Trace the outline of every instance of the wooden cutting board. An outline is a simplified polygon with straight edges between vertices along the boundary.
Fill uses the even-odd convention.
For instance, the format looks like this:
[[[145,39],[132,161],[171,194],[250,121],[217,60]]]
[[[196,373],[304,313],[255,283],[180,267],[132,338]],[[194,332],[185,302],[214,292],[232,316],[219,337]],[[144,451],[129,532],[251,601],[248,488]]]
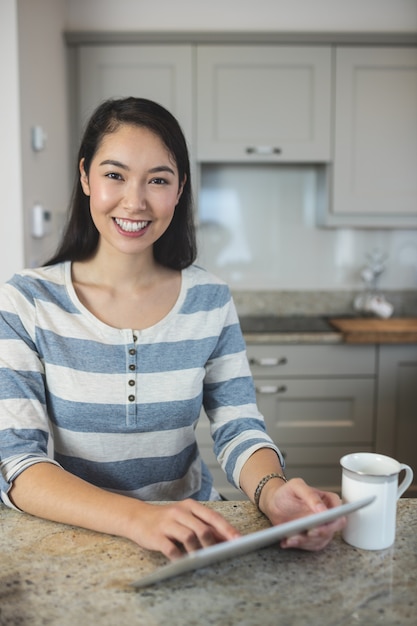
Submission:
[[[417,343],[417,318],[397,318],[385,319],[363,318],[331,318],[329,321],[337,330],[343,334],[346,343]]]

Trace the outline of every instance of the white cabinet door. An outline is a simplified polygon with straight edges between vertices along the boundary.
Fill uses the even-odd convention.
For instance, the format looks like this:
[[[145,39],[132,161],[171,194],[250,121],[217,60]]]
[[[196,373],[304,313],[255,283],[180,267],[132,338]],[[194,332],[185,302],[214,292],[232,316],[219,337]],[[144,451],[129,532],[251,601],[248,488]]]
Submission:
[[[375,367],[376,353],[375,346],[349,346],[344,344],[322,345],[248,344],[248,354],[256,388],[258,406],[265,419],[268,432],[286,458],[288,477],[301,476],[310,484],[323,489],[339,490],[341,474],[339,460],[345,453],[359,451],[374,451],[374,425]]]
[[[275,442],[285,450],[285,445],[346,445],[350,443],[371,445],[373,440],[373,406],[375,383],[374,378],[338,378],[330,374],[326,377],[306,378],[255,379],[258,407],[265,418],[268,432]]]
[[[376,451],[394,457],[400,462],[408,464],[414,469],[414,482],[410,492],[415,498],[417,494],[417,344],[409,345],[384,345],[379,347],[376,445]]]
[[[105,99],[112,97],[125,97],[129,96],[142,97],[154,100],[164,106],[178,118],[188,142],[192,143],[192,47],[187,45],[98,45],[96,46],[80,46],[78,53],[77,73],[78,77],[78,105],[79,125],[82,127],[96,106]]]
[[[335,134],[333,188],[329,225],[345,224],[371,226],[417,226],[417,48],[347,48],[341,47],[336,50]]]
[[[334,377],[349,378],[357,376],[375,376],[375,350],[373,346],[354,346],[341,343],[333,344],[307,344],[247,343],[247,352],[253,376],[257,378],[289,378],[298,377],[303,378]]]
[[[306,47],[302,46],[208,46],[200,45],[197,52],[197,104],[198,160],[203,161],[230,161],[325,162],[330,159],[331,80],[331,51],[329,46]]]

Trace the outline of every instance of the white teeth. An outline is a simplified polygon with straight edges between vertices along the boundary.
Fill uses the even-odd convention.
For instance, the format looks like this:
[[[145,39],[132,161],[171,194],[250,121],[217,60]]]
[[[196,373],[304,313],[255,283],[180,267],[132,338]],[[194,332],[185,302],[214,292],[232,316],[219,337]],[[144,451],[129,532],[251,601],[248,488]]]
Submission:
[[[141,230],[146,227],[149,222],[147,221],[140,221],[136,222],[125,220],[118,218],[114,218],[118,226],[123,230],[127,232],[137,232]]]

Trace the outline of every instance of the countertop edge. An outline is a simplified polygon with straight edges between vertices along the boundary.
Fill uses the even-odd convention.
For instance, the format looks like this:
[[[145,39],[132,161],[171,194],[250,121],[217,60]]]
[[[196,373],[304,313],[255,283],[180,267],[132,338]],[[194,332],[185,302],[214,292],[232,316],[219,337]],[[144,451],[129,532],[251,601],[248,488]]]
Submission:
[[[282,332],[278,333],[270,332],[263,332],[243,333],[246,343],[267,344],[295,344],[299,343],[308,344],[336,344],[345,343],[345,341],[342,333],[336,331],[334,332],[310,332],[312,333],[300,332],[295,333],[287,332]]]

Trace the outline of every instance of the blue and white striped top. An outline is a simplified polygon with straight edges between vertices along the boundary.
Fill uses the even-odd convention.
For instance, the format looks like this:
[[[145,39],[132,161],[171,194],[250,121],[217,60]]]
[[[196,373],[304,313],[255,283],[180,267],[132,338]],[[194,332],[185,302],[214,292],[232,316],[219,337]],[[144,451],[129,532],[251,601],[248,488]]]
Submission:
[[[15,477],[32,464],[43,461],[55,462],[70,472],[102,488],[147,500],[179,500],[187,497],[208,501],[213,495],[211,475],[201,459],[195,437],[195,428],[203,405],[210,421],[215,453],[230,482],[238,487],[241,467],[255,450],[266,446],[279,452],[265,431],[263,418],[258,411],[243,338],[228,286],[201,268],[191,266],[182,272],[182,286],[176,304],[166,317],[152,327],[143,330],[119,329],[106,325],[89,312],[78,299],[71,280],[71,266],[68,262],[17,274],[0,289],[0,495],[5,504],[12,506],[7,494]]]

